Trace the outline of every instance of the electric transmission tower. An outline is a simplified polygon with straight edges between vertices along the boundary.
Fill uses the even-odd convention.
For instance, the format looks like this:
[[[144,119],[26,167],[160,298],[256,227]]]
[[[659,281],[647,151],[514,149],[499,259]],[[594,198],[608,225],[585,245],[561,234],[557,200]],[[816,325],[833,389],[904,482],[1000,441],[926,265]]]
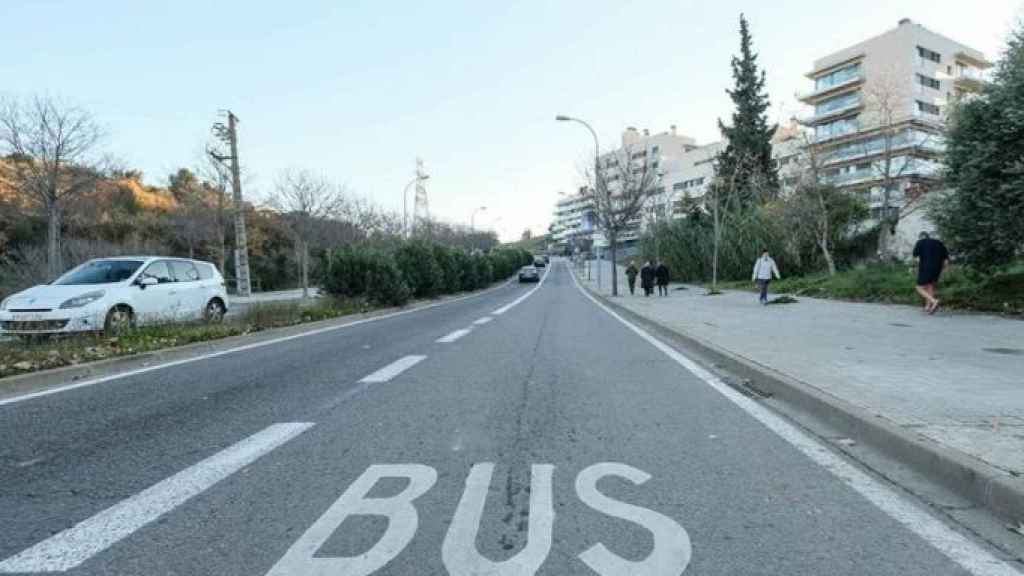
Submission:
[[[239,296],[249,296],[251,292],[251,286],[245,218],[241,186],[237,141],[237,127],[238,119],[229,109],[226,113],[228,124],[219,122],[213,125],[213,132],[216,138],[229,147],[229,153],[224,153],[212,148],[208,148],[207,153],[217,161],[223,164],[229,161],[232,178],[235,230],[235,252],[234,257],[237,292]]]
[[[429,220],[429,207],[427,193],[424,183],[427,177],[423,164],[422,158],[417,158],[416,162],[417,166],[416,171],[416,185],[414,207],[414,225],[427,223]]]

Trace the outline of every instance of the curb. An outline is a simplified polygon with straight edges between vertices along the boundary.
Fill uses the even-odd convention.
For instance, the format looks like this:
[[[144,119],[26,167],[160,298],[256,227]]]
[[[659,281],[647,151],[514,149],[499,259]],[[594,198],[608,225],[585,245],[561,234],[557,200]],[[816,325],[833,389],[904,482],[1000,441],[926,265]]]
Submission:
[[[511,284],[512,278],[477,291],[443,296],[439,298],[414,301],[400,307],[389,307],[322,320],[266,329],[260,331],[115,357],[78,364],[53,368],[0,378],[0,401],[20,396],[27,393],[92,378],[116,374],[121,372],[191,357],[290,335],[298,335],[325,327],[346,325],[355,322],[393,314],[397,312],[411,312],[419,309],[477,297],[496,291]]]
[[[897,460],[911,469],[975,504],[1007,520],[1018,521],[1024,518],[1024,478],[999,469],[958,450],[941,445],[929,438],[905,430],[880,415],[872,413],[799,380],[699,338],[639,315],[581,283],[587,291],[620,314],[677,347],[696,352],[719,368],[748,381],[755,392],[770,394],[772,398],[811,415],[840,433],[855,439]]]

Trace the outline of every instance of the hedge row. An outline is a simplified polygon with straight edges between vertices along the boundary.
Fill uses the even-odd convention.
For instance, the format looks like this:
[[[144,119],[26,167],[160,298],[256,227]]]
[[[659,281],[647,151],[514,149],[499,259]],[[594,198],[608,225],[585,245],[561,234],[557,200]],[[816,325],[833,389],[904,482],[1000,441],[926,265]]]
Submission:
[[[323,290],[332,295],[346,297],[364,297],[376,305],[397,306],[405,304],[410,297],[427,298],[486,287],[494,281],[513,276],[519,267],[533,262],[533,256],[528,252],[516,249],[495,249],[486,254],[468,254],[463,250],[421,240],[413,240],[402,243],[392,250],[355,247],[346,247],[332,251],[327,255],[322,280]]]

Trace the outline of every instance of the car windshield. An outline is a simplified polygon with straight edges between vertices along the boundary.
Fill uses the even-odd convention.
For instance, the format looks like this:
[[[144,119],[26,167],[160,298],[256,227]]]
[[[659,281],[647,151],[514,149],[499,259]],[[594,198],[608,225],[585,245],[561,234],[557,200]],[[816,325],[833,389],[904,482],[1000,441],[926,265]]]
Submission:
[[[135,260],[95,260],[86,263],[58,278],[53,284],[58,285],[88,285],[120,282],[129,279],[141,265],[143,261]]]

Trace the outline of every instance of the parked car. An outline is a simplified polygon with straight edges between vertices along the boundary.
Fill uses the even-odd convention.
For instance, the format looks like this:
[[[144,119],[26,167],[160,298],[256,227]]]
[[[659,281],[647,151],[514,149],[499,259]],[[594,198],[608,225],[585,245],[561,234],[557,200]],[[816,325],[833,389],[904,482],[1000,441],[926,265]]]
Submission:
[[[34,287],[12,295],[0,302],[0,333],[28,336],[47,334],[101,331],[108,335],[117,334],[133,326],[164,322],[177,322],[195,320],[220,321],[228,310],[228,300],[224,280],[215,266],[208,262],[177,258],[141,256],[93,259],[74,268],[50,283]]]
[[[540,277],[537,268],[531,265],[526,265],[519,270],[518,277],[520,283],[529,282],[538,282]]]

